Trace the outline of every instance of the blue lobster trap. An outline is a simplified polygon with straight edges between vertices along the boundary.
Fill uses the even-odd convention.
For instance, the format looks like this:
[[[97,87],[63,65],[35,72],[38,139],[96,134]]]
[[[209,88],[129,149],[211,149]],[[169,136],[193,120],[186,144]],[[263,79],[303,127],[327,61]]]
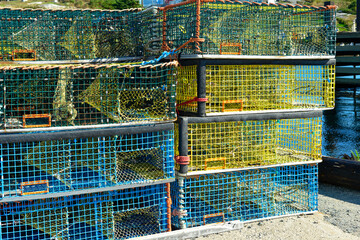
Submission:
[[[32,240],[39,239],[48,240],[52,239],[71,240],[95,240],[104,239],[113,240],[126,239],[154,234],[164,232],[170,230],[170,218],[168,208],[170,207],[169,190],[169,184],[160,184],[156,185],[114,191],[84,194],[80,195],[52,198],[20,201],[5,203],[0,203],[0,215],[1,219],[0,240]]]
[[[225,172],[213,174],[195,175],[184,177],[180,177],[176,182],[172,183],[171,190],[173,203],[172,208],[172,223],[179,228],[186,228],[215,223],[239,220],[243,222],[268,218],[278,216],[284,216],[294,214],[307,213],[317,211],[318,201],[317,202],[318,190],[318,169],[317,164],[314,165],[300,165],[265,168],[247,170],[232,172]]]
[[[72,131],[48,132],[25,134],[10,134],[0,136],[1,166],[0,170],[1,198],[22,197],[28,195],[53,193],[110,187],[138,183],[152,182],[174,178],[174,157],[173,124],[167,123],[154,125],[136,126],[121,128],[114,128]]]

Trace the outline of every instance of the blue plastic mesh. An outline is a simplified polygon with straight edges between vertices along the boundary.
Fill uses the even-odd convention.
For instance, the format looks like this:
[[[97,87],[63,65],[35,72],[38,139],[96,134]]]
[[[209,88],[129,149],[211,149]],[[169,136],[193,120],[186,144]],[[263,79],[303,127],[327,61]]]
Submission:
[[[48,141],[0,144],[1,160],[0,172],[1,192],[3,198],[33,194],[63,192],[82,189],[97,188],[167,179],[174,177],[174,164],[173,159],[174,153],[173,130],[153,132],[150,129],[148,133],[133,134],[105,137],[101,136],[88,138],[62,139]]]
[[[0,204],[0,215],[1,219],[0,240],[30,240],[41,239],[76,240],[123,239],[131,238],[164,232],[168,230],[167,219],[166,190],[164,184],[114,191],[66,197],[28,201],[13,202],[6,204]]]
[[[245,221],[254,220],[277,216],[310,212],[317,210],[318,203],[317,199],[318,189],[317,177],[318,171],[317,165],[300,165],[296,166],[288,166],[272,168],[259,169],[194,176],[184,179],[183,186],[177,181],[172,184],[171,189],[173,203],[172,207],[173,211],[172,223],[177,227],[182,228],[193,227],[217,222],[238,220]]]

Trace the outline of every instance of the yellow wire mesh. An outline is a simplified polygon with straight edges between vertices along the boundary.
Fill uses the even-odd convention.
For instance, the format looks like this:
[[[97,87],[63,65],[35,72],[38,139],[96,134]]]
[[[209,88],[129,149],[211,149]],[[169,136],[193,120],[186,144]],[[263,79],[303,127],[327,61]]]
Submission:
[[[309,118],[305,119],[291,119],[237,122],[194,123],[188,125],[188,154],[190,158],[189,171],[200,171],[258,166],[321,160],[321,126],[322,122],[321,118]],[[175,141],[176,151],[179,144],[177,127],[175,127]]]
[[[249,111],[270,110],[293,109],[326,108],[334,108],[335,66],[331,65],[320,66],[310,65],[208,65],[206,71],[206,92],[208,100],[206,103],[206,113],[220,113],[238,111]],[[179,72],[177,92],[177,102],[178,104],[197,97],[196,66],[186,66],[180,68]],[[187,112],[197,112],[197,102],[178,106],[179,110]]]

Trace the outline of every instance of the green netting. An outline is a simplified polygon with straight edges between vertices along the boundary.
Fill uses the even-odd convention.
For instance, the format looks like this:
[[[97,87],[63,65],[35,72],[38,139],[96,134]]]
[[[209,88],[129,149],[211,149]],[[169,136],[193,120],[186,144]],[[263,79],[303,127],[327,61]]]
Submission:
[[[117,163],[116,168],[117,174],[117,182],[139,179],[159,179],[164,176],[163,165],[164,165],[163,158],[163,151],[159,148],[153,148],[153,149],[137,151],[123,152],[118,153],[117,158]]]
[[[182,51],[187,54],[221,54],[244,55],[277,55],[281,56],[298,55],[310,56],[315,55],[335,55],[335,35],[336,31],[335,16],[335,6],[319,7],[309,7],[297,5],[269,4],[258,4],[236,1],[200,1],[200,10],[197,15],[197,4],[196,0],[191,0],[181,5],[171,5],[163,8],[165,24],[163,28],[165,40],[163,44],[163,49],[177,48],[193,38],[202,38],[185,46]]]
[[[114,225],[115,239],[127,239],[134,235],[140,235],[138,236],[154,234],[158,233],[159,219],[159,209],[156,205],[155,207],[151,207],[133,210],[131,211],[114,213],[114,219],[115,223]]]
[[[79,60],[84,59],[144,56],[146,51],[152,54],[158,54],[161,47],[160,37],[161,29],[161,23],[157,9],[141,11],[141,9],[113,10],[57,10],[25,9],[0,9],[0,61],[23,60]]]

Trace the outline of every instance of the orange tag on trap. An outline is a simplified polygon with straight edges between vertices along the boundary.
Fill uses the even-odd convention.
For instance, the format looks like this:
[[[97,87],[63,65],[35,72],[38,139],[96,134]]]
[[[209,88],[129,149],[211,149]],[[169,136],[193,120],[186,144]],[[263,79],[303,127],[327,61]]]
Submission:
[[[36,181],[22,182],[20,186],[21,190],[21,195],[28,195],[44,193],[48,193],[49,191],[49,181],[47,180],[38,180],[40,181]]]

